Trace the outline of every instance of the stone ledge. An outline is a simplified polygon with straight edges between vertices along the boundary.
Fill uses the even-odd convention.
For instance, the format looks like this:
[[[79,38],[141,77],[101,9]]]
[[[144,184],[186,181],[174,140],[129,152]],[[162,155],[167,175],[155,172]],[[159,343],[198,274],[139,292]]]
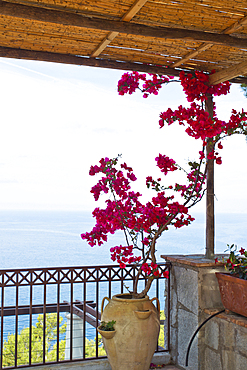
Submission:
[[[229,322],[231,322],[239,326],[241,326],[247,328],[247,318],[244,317],[240,315],[228,311],[226,312],[228,313],[224,312],[214,317],[217,318],[215,319],[219,318],[223,319]],[[204,312],[210,316],[218,312],[218,310],[216,309],[204,309]]]
[[[164,258],[166,261],[175,263],[185,265],[196,267],[217,267],[222,266],[225,264],[222,262],[217,262],[216,264],[214,260],[206,259],[204,255],[161,255],[161,258]],[[225,255],[219,254],[221,255],[215,255],[215,257],[220,258],[227,256]]]

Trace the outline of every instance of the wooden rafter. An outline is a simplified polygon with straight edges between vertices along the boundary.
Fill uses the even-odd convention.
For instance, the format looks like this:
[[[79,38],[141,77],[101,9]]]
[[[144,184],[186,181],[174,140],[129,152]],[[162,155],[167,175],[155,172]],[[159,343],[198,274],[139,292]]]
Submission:
[[[247,73],[247,61],[245,61],[237,65],[233,66],[229,68],[224,69],[214,74],[209,77],[209,83],[214,85],[225,81],[230,80],[235,77],[243,75]]]
[[[247,41],[246,39],[209,32],[188,30],[176,28],[160,27],[152,27],[140,24],[124,22],[125,21],[114,21],[106,19],[93,17],[88,17],[83,15],[73,14],[69,12],[47,9],[17,4],[15,5],[1,1],[0,4],[0,14],[30,20],[58,24],[62,26],[68,25],[83,28],[117,32],[127,34],[165,39],[178,39],[187,41],[189,40],[199,42],[209,42],[215,44],[223,45],[243,49],[247,49]]]
[[[129,22],[146,3],[149,0],[136,0],[135,2],[128,11],[121,19],[122,21]],[[110,32],[102,41],[100,44],[94,51],[91,55],[91,57],[95,57],[99,56],[104,49],[109,45],[112,40],[116,38],[119,33],[117,32]]]
[[[211,43],[203,43],[195,50],[187,54],[182,58],[171,65],[172,68],[174,68],[178,67],[187,61],[195,57],[203,51],[204,51],[212,47],[214,45]]]
[[[118,62],[118,61],[84,57],[65,54],[49,52],[37,51],[33,51],[16,48],[4,47],[0,47],[0,57],[19,59],[33,60],[42,61],[53,62],[83,66],[97,67],[130,71],[135,71],[147,73],[152,73],[156,74],[163,75],[179,76],[180,71],[175,69],[158,66],[129,62]]]
[[[83,66],[97,67],[111,69],[115,69],[129,71],[135,71],[147,73],[152,73],[162,75],[168,75],[178,77],[180,73],[180,70],[159,66],[129,62],[118,62],[113,60],[109,60],[94,58],[82,57],[71,55],[40,51],[33,51],[16,48],[4,47],[0,47],[0,57],[4,57],[9,58],[31,60],[42,61],[74,65]],[[243,77],[240,77],[231,79],[231,82],[236,83],[247,83],[247,78]],[[191,72],[185,70],[185,73]]]
[[[222,32],[225,34],[230,34],[234,33],[243,27],[247,25],[247,16],[246,16],[242,18],[236,22],[232,25],[227,28]]]
[[[179,66],[191,59],[195,57],[203,51],[204,51],[210,48],[215,44],[212,43],[204,43],[201,45],[193,51],[187,54],[182,58],[178,61],[172,64],[171,67],[174,68]],[[231,34],[235,32],[247,24],[247,15],[240,20],[234,23],[234,24],[227,28],[222,32],[220,33],[225,34]]]

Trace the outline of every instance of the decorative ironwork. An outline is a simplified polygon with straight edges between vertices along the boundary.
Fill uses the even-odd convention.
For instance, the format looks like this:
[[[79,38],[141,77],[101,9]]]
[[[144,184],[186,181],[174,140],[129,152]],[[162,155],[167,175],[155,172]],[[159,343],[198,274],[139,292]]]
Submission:
[[[91,281],[95,282],[100,281],[112,281],[133,280],[135,277],[135,273],[137,270],[136,266],[128,265],[123,269],[118,266],[112,265],[108,265],[104,266],[97,266],[54,268],[33,269],[5,270],[0,270],[0,278],[1,280],[0,287],[15,286],[36,285],[70,283],[82,283]],[[168,264],[159,264],[160,271],[163,272],[168,269]],[[145,279],[145,274],[141,273],[140,279]],[[97,276],[98,273],[102,275]]]
[[[123,269],[116,265],[103,265],[105,266],[62,267],[30,269],[0,270],[0,304],[1,308],[0,357],[0,369],[24,367],[47,364],[51,362],[48,357],[50,349],[46,342],[47,329],[49,325],[49,316],[52,312],[56,317],[54,331],[56,335],[54,348],[56,355],[52,362],[57,363],[67,361],[81,361],[104,357],[100,355],[99,338],[96,328],[99,324],[101,316],[100,312],[101,302],[105,295],[111,296],[123,291],[127,281],[133,284],[137,271],[137,267],[133,265],[128,265]],[[41,315],[42,325],[42,359],[37,362],[32,358],[35,345],[33,341],[33,334],[38,315]],[[27,351],[28,355],[26,362],[20,357],[20,334],[24,327],[29,327]],[[82,319],[80,323],[82,330],[83,336],[80,340],[83,348],[82,355],[76,357],[75,352],[76,333],[74,327],[78,319]],[[60,319],[65,317],[65,313],[69,314],[70,325],[68,341],[60,332]],[[164,322],[167,342],[164,349],[157,345],[157,351],[169,351],[170,325],[169,309]],[[14,343],[10,357],[6,361],[8,341],[6,326],[10,325],[14,337]],[[159,297],[160,291],[160,283],[164,278],[155,278],[151,294]],[[65,360],[61,342],[67,340],[69,356]],[[158,266],[162,273],[170,268],[170,263],[163,263]],[[167,286],[168,296],[164,299],[169,299],[170,283],[169,279],[165,279]],[[143,272],[138,280],[145,281],[146,277]],[[90,346],[90,357],[88,353],[88,346]]]

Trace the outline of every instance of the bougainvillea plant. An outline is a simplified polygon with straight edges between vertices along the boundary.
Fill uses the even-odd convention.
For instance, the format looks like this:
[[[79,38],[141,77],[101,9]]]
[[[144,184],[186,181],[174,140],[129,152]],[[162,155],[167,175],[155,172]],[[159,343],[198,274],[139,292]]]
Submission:
[[[231,275],[235,276],[241,279],[247,280],[247,251],[243,248],[239,249],[239,251],[236,249],[238,249],[237,245],[233,244],[231,245],[227,244],[227,249],[229,252],[229,256],[226,260],[223,256],[222,261],[224,264],[225,269],[229,271]],[[215,265],[219,262],[218,258],[215,258]]]
[[[155,159],[156,163],[162,174],[157,180],[150,176],[146,178],[146,187],[156,192],[146,204],[141,202],[141,193],[131,190],[131,183],[136,180],[133,169],[125,163],[120,163],[120,156],[112,159],[108,158],[101,158],[99,165],[91,166],[89,174],[93,176],[98,175],[102,176],[91,190],[96,202],[102,194],[109,194],[112,198],[106,199],[106,208],[95,208],[93,213],[96,223],[91,232],[87,232],[81,235],[82,239],[86,240],[90,246],[100,245],[106,242],[109,234],[113,234],[118,230],[122,230],[126,240],[122,245],[114,246],[110,249],[111,259],[118,262],[121,268],[125,268],[126,264],[137,264],[138,270],[133,291],[134,297],[139,298],[145,296],[150,288],[154,278],[161,275],[156,258],[156,244],[161,235],[170,227],[180,228],[189,225],[194,219],[189,213],[189,209],[201,200],[205,191],[206,178],[208,161],[213,160],[218,164],[223,163],[219,151],[223,148],[222,141],[225,137],[235,134],[247,134],[247,116],[245,112],[237,112],[233,109],[228,123],[217,118],[215,105],[212,118],[205,109],[205,103],[209,95],[218,96],[229,92],[230,84],[227,82],[212,86],[208,84],[209,76],[203,73],[187,74],[181,72],[179,80],[190,104],[187,108],[180,106],[175,110],[168,109],[160,114],[159,124],[160,128],[177,122],[184,127],[187,134],[197,140],[201,141],[202,146],[198,154],[198,161],[188,161],[188,170],[184,171],[187,181],[183,184],[176,183],[168,186],[163,185],[165,176],[182,168],[174,160],[160,153]],[[131,94],[138,89],[143,93],[145,99],[151,94],[157,95],[162,86],[173,81],[173,77],[141,74],[137,72],[124,74],[118,84],[119,95]],[[141,274],[146,274],[147,279],[145,287],[141,292],[137,293],[138,280]],[[211,151],[206,153],[207,138],[211,139]],[[164,276],[168,278],[168,271],[163,271]]]

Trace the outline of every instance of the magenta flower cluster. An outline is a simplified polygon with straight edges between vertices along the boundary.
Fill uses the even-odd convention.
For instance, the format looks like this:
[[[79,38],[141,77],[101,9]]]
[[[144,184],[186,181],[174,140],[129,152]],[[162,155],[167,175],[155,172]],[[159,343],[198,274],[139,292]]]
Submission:
[[[113,234],[118,230],[122,230],[124,234],[126,243],[121,245],[112,247],[110,251],[112,260],[118,262],[121,268],[125,268],[126,264],[137,264],[139,268],[135,281],[134,290],[135,297],[144,297],[149,290],[154,278],[161,276],[156,259],[156,244],[161,235],[170,227],[180,228],[189,225],[194,219],[187,211],[203,198],[205,187],[208,161],[213,160],[218,164],[223,163],[218,151],[223,149],[222,141],[225,137],[235,134],[242,134],[247,135],[247,116],[244,111],[240,112],[233,111],[228,122],[221,121],[217,118],[215,106],[212,119],[204,108],[209,94],[218,95],[227,94],[231,85],[227,82],[213,86],[209,86],[209,76],[197,71],[194,75],[181,72],[180,80],[188,100],[191,104],[187,108],[180,106],[176,110],[168,109],[160,114],[159,125],[161,129],[166,124],[170,125],[177,121],[179,125],[184,126],[187,134],[202,143],[202,148],[199,152],[198,161],[188,162],[189,168],[186,172],[186,183],[166,186],[162,184],[164,177],[180,168],[174,160],[165,155],[160,154],[155,158],[157,166],[161,172],[161,176],[157,180],[150,176],[146,176],[146,187],[156,192],[147,203],[141,202],[141,193],[131,190],[131,183],[137,180],[132,168],[125,163],[119,163],[120,156],[112,159],[106,158],[101,158],[99,165],[91,166],[89,173],[92,176],[100,176],[98,182],[92,187],[91,191],[96,201],[104,194],[112,195],[105,202],[106,208],[95,208],[93,215],[96,222],[92,230],[81,235],[82,239],[87,241],[90,246],[101,245],[106,242],[109,234]],[[138,89],[142,91],[144,99],[151,94],[157,95],[162,86],[173,81],[173,77],[141,74],[137,72],[124,73],[118,84],[119,95],[131,94]],[[137,294],[137,288],[138,280],[141,274],[146,274],[147,279],[145,287],[141,293]],[[206,155],[206,146],[210,138],[212,150]],[[164,271],[164,276],[168,278],[168,273]],[[197,104],[195,100],[199,101],[201,105]]]

